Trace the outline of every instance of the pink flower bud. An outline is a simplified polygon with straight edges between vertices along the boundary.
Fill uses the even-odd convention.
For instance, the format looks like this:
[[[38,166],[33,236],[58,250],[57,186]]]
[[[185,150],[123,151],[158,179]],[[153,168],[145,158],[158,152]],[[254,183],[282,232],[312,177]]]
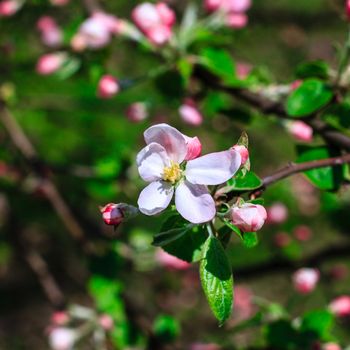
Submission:
[[[300,141],[309,142],[311,142],[313,138],[313,129],[305,123],[301,121],[292,121],[294,122],[290,122],[287,126],[287,128],[291,135],[296,139]]]
[[[185,135],[182,135],[185,137],[187,146],[187,153],[185,159],[187,161],[192,160],[199,157],[201,155],[202,149],[202,145],[198,137],[194,137],[192,138]]]
[[[132,122],[140,122],[144,120],[148,117],[148,113],[146,104],[142,102],[138,102],[131,104],[127,109],[126,114],[127,118]]]
[[[99,319],[99,323],[102,328],[107,331],[113,330],[114,322],[110,315],[104,314],[102,315],[101,315]]]
[[[118,226],[124,219],[124,215],[121,209],[119,204],[109,203],[101,209],[102,217],[105,224],[109,225]]]
[[[201,125],[203,121],[203,117],[202,115],[198,109],[195,102],[194,101],[190,99],[186,99],[183,105],[180,106],[179,111],[180,116],[184,122],[190,125],[197,126]]]
[[[176,18],[174,11],[165,3],[164,2],[160,2],[155,5],[159,16],[161,21],[163,25],[171,27],[175,24]]]
[[[53,28],[57,27],[57,25],[54,19],[50,16],[41,16],[37,22],[37,29],[42,32],[50,30]]]
[[[265,208],[263,206],[250,203],[246,203],[239,207],[233,207],[231,211],[232,219],[233,224],[235,225],[244,232],[255,232],[261,229],[265,222],[267,215]]]
[[[224,0],[205,0],[204,3],[204,7],[206,11],[211,12],[217,11],[222,5],[223,1]]]
[[[350,296],[344,295],[335,299],[329,304],[329,308],[331,312],[332,312],[338,317],[349,317],[350,315]]]
[[[14,0],[4,0],[0,2],[0,18],[1,16],[8,17],[14,15],[19,9],[21,6],[21,5],[18,1]]]
[[[236,73],[238,78],[242,80],[246,79],[251,71],[252,70],[252,66],[249,64],[242,62],[237,62],[236,67]]]
[[[43,75],[48,75],[53,73],[60,69],[61,67],[64,63],[66,59],[66,55],[63,53],[52,53],[50,54],[46,54],[40,57],[37,63],[36,68],[37,73]]]
[[[63,6],[69,3],[70,0],[50,0],[51,4],[55,6]]]
[[[43,44],[44,44],[49,47],[56,47],[62,44],[63,40],[63,36],[61,31],[58,27],[46,31],[42,33],[41,37]]]
[[[67,312],[63,311],[56,311],[58,312],[54,312],[51,317],[51,321],[54,325],[61,326],[66,324],[69,322],[70,318]]]
[[[80,27],[78,32],[84,39],[87,47],[94,49],[98,49],[105,46],[110,42],[111,38],[111,34],[109,30],[107,25],[98,17],[92,16],[83,22]]]
[[[302,241],[307,241],[311,239],[312,235],[312,231],[309,226],[303,225],[298,225],[294,230],[294,235],[297,240]]]
[[[322,346],[322,350],[342,350],[340,346],[338,344],[334,343],[327,343]]]
[[[223,0],[223,7],[225,10],[229,12],[240,13],[246,12],[251,6],[251,0]]]
[[[304,81],[300,80],[296,80],[290,84],[290,87],[292,91],[296,90],[302,83]]]
[[[245,146],[241,145],[237,145],[239,144],[235,145],[232,148],[238,152],[241,156],[241,166],[244,166],[247,161],[249,158],[249,152],[248,150]]]
[[[148,31],[148,30],[161,24],[161,19],[158,11],[157,10],[156,6],[150,3],[146,2],[139,5],[134,8],[132,12],[132,18],[135,23],[143,32]]]
[[[118,83],[117,79],[110,75],[104,75],[100,80],[98,86],[98,96],[101,98],[107,99],[111,98],[117,94],[120,90],[120,87]]]
[[[315,288],[318,282],[320,277],[320,273],[317,269],[309,268],[301,268],[294,273],[292,277],[294,287],[296,291],[302,294],[308,294],[312,292]]]
[[[283,232],[278,232],[274,237],[274,242],[277,247],[282,248],[286,247],[287,246],[291,243],[291,239],[289,235],[287,233]]]
[[[275,202],[271,207],[267,208],[267,223],[272,224],[280,224],[286,221],[288,217],[288,210],[286,206],[282,203],[278,202]]]
[[[149,41],[155,45],[159,46],[163,45],[168,42],[171,38],[172,36],[172,32],[170,28],[166,26],[163,25],[159,25],[151,28],[146,31],[145,34]]]
[[[71,329],[61,327],[63,328],[55,328],[50,332],[49,337],[49,341],[50,347],[54,350],[68,350],[72,349],[77,337],[75,331]]]
[[[165,251],[159,248],[156,252],[155,258],[158,263],[166,268],[174,270],[185,270],[189,268],[190,268],[191,264],[165,252]]]
[[[238,29],[240,29],[246,27],[248,23],[248,18],[246,14],[242,13],[229,13],[226,18],[226,25],[231,28]]]
[[[350,20],[350,0],[346,0],[345,8],[345,12],[348,20]]]
[[[73,50],[77,52],[81,52],[85,50],[86,49],[88,44],[86,39],[85,36],[79,33],[76,33],[72,38],[70,44]]]

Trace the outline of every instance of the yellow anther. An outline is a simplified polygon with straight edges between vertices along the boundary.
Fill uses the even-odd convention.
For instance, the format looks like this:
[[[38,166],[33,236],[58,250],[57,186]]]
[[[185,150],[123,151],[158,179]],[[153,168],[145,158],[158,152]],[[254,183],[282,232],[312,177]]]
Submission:
[[[180,179],[182,171],[179,164],[172,161],[171,160],[171,164],[169,167],[165,167],[163,171],[163,180],[168,181],[172,183],[174,183]]]

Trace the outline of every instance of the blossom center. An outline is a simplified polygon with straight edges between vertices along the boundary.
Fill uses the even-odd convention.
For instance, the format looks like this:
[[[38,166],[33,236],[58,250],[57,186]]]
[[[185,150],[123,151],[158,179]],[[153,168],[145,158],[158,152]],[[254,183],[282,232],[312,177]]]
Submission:
[[[172,161],[169,167],[165,167],[163,170],[163,180],[168,181],[174,184],[177,181],[181,178],[182,172],[182,171],[179,164]]]

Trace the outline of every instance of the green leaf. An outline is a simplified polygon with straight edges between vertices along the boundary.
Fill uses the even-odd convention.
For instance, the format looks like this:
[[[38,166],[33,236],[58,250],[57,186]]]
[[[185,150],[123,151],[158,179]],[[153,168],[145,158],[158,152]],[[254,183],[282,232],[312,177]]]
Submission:
[[[307,313],[304,316],[301,323],[300,330],[305,333],[305,332],[310,333],[317,335],[317,338],[326,339],[330,336],[330,332],[334,323],[334,318],[332,314],[328,311],[324,310],[316,310]]]
[[[258,237],[256,232],[244,232],[243,235],[243,240],[245,247],[250,248],[254,248],[259,242]]]
[[[179,336],[180,332],[180,325],[178,321],[173,317],[169,315],[159,315],[154,322],[153,326],[153,330],[156,336],[162,340],[164,342],[168,342],[166,343],[172,342]]]
[[[202,60],[201,63],[206,66],[207,69],[212,73],[218,76],[224,80],[228,80],[228,81],[232,80],[235,76],[235,66],[234,62],[232,58],[228,52],[222,49],[214,48],[207,48],[202,50],[200,54]]]
[[[326,105],[332,100],[333,94],[330,88],[323,82],[319,80],[315,79],[310,79],[304,81],[299,88],[298,88],[288,97],[286,106],[286,110],[289,116],[300,117],[309,115],[314,112],[318,110]]]
[[[254,172],[248,171],[244,176],[241,171],[233,178],[228,181],[228,186],[232,189],[229,191],[249,191],[254,190],[262,186],[262,181]]]
[[[243,235],[239,228],[231,223],[229,220],[225,219],[223,219],[224,224],[232,231],[243,241]]]
[[[179,215],[175,214],[167,219],[161,228],[161,232],[155,235],[152,244],[160,247],[170,254],[188,262],[194,262],[199,260],[201,256],[201,250],[207,236],[203,227],[190,224]]]
[[[342,182],[343,178],[343,166],[338,166],[334,167],[328,166],[330,167],[324,167],[322,168],[309,170],[304,172],[306,176],[314,185],[323,190],[337,190],[340,186]],[[305,162],[314,160],[318,160],[333,157],[338,155],[329,149],[325,146],[312,147],[308,146],[298,146],[297,149],[299,156],[297,160],[297,163]]]
[[[154,83],[160,94],[164,95],[166,99],[180,99],[184,96],[184,92],[185,82],[179,71],[169,71],[159,75],[155,80]]]
[[[220,325],[221,325],[230,317],[233,304],[233,278],[230,264],[225,252],[219,240],[214,237],[209,237],[204,245],[203,258],[200,263],[200,274],[202,286],[212,311],[218,320]]]
[[[326,61],[319,60],[303,63],[298,66],[296,70],[296,75],[299,79],[314,78],[327,79],[329,75],[329,66]]]
[[[287,350],[298,350],[297,346],[299,339],[299,335],[297,331],[293,328],[289,321],[285,320],[280,320],[272,323],[266,326],[265,333],[266,340],[272,349]]]
[[[326,109],[322,115],[321,118],[325,121],[330,125],[339,130],[350,135],[350,130],[349,132],[350,124],[350,104],[347,102],[337,105],[333,105]]]
[[[177,67],[183,79],[185,87],[186,86],[188,86],[193,70],[193,64],[188,60],[190,59],[182,58],[177,62]]]

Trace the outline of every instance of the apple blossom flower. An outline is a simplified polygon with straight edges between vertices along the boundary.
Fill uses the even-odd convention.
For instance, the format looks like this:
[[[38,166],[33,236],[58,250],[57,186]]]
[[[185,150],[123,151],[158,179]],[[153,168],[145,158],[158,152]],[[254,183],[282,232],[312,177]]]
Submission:
[[[77,338],[76,332],[74,330],[67,328],[59,327],[61,328],[55,328],[50,332],[49,337],[49,341],[50,347],[54,350],[71,350]]]
[[[147,129],[144,134],[147,146],[137,154],[137,164],[139,173],[142,179],[150,183],[140,194],[138,201],[140,211],[147,215],[155,215],[167,208],[175,193],[175,205],[179,213],[187,220],[196,224],[207,222],[213,219],[216,213],[216,208],[214,200],[205,185],[218,185],[227,181],[236,173],[240,166],[241,160],[239,153],[231,149],[226,151],[208,154],[184,163],[187,152],[187,145],[185,137],[176,129],[166,124],[158,124]]]
[[[119,20],[115,16],[107,14],[103,12],[95,12],[94,14],[83,22],[79,28],[78,32],[73,38],[71,44],[73,48],[80,48],[86,47],[92,49],[97,49],[101,48],[105,46],[109,43],[111,39],[113,34],[118,34],[119,30]]]
[[[312,232],[311,228],[305,225],[300,225],[296,227],[295,228],[293,232],[296,239],[300,241],[307,241],[311,239],[313,233]]]
[[[245,203],[240,206],[236,206],[232,207],[231,211],[231,215],[232,223],[238,227],[238,228],[244,232],[255,232],[261,229],[265,222],[267,215],[266,211],[264,207],[260,205],[251,203]]]
[[[331,312],[335,314],[338,317],[349,317],[350,315],[350,296],[346,295],[344,295],[335,299],[329,304],[329,308]]]
[[[62,32],[53,18],[49,16],[43,16],[38,20],[37,24],[37,28],[41,33],[41,38],[43,43],[48,46],[51,47],[59,46],[62,42],[63,38],[63,36]]]
[[[233,149],[240,153],[241,157],[241,166],[244,166],[248,160],[249,158],[249,152],[247,148],[245,146],[236,144],[236,145],[233,146]]]
[[[282,203],[281,202],[277,202],[270,206],[267,210],[267,223],[272,224],[280,224],[286,221],[288,217],[288,210],[286,206]]]
[[[287,233],[283,232],[278,232],[274,237],[274,242],[277,247],[282,248],[287,246],[291,243],[291,239],[289,235]]]
[[[294,287],[296,291],[302,294],[308,294],[312,292],[315,288],[318,282],[320,277],[320,273],[317,269],[309,268],[301,268],[294,273],[292,277]]]
[[[184,103],[180,106],[179,111],[180,116],[182,120],[186,123],[190,125],[197,126],[201,125],[203,121],[203,117],[195,103],[192,99],[186,99]]]
[[[66,53],[57,52],[53,53],[42,55],[39,59],[36,66],[36,70],[38,74],[45,75],[49,75],[55,72],[60,69],[65,62],[67,57]]]
[[[126,113],[127,118],[132,122],[140,122],[146,119],[148,116],[147,106],[146,103],[140,102],[135,102],[137,103],[133,103],[127,108]]]
[[[114,325],[114,321],[113,321],[112,317],[106,314],[104,314],[99,317],[99,323],[102,328],[107,331],[108,331],[112,330]]]
[[[167,253],[163,249],[159,248],[156,252],[155,257],[156,261],[161,265],[169,269],[176,270],[185,270],[191,267],[191,264],[172,255]]]
[[[322,350],[342,350],[342,349],[338,344],[334,343],[327,343],[322,346]]]
[[[135,7],[132,13],[132,18],[136,25],[153,44],[158,45],[163,45],[171,39],[172,35],[172,27],[175,22],[175,14],[173,10],[168,7],[168,5],[162,2],[155,4],[145,2]]]
[[[0,1],[0,17],[9,17],[13,15],[21,8],[23,3],[22,1],[14,0],[2,0],[4,1]]]
[[[189,137],[185,135],[183,135],[185,139],[187,147],[187,152],[185,158],[186,161],[192,160],[197,158],[201,155],[202,149],[202,145],[198,137]]]
[[[118,82],[117,79],[110,75],[105,75],[103,76],[102,76],[98,84],[98,95],[100,98],[107,99],[111,98],[117,94],[120,90],[120,87]]]
[[[311,142],[313,138],[313,129],[308,125],[302,121],[292,121],[287,124],[287,129],[292,136],[296,139],[300,141],[307,142]]]

